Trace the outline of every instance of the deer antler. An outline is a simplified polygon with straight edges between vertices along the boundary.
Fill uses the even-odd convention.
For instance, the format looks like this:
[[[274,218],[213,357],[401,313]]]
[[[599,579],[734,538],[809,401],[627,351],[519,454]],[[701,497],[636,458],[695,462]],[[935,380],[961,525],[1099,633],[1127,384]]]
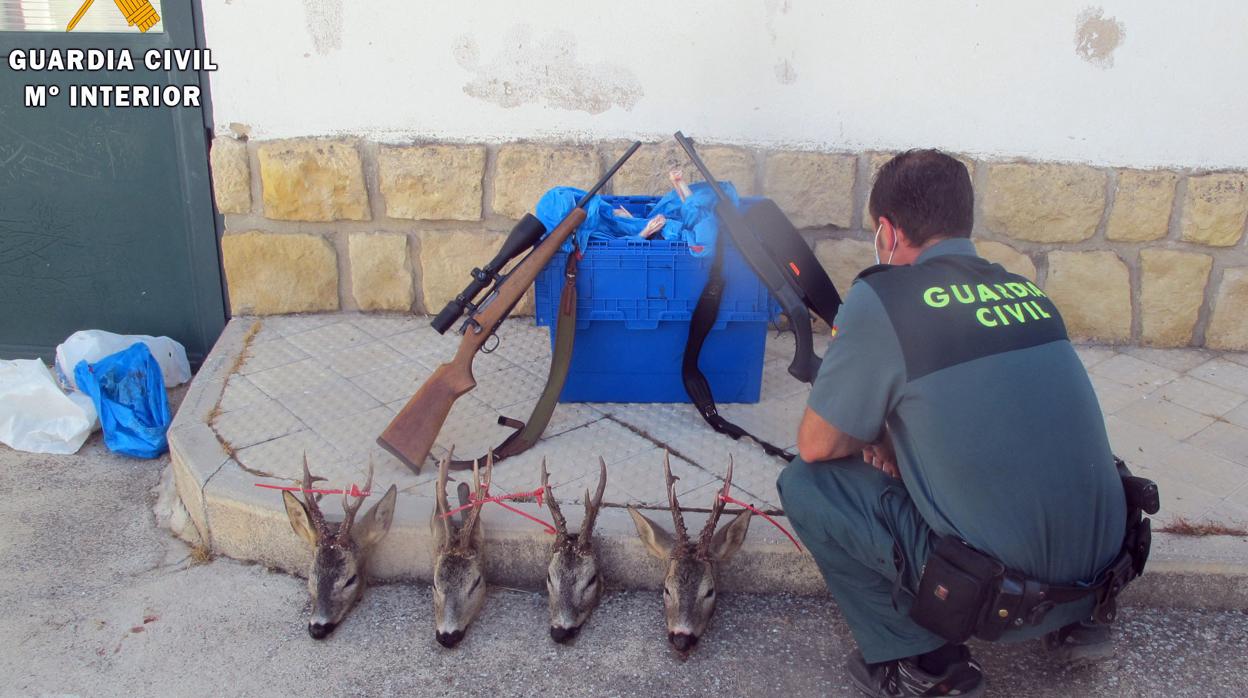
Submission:
[[[351,497],[351,489],[344,490],[342,506],[344,511],[344,519],[338,530],[339,541],[344,544],[349,543],[350,530],[353,525],[357,513],[368,495],[371,491],[374,471],[373,463],[370,456],[367,480],[360,497]]]
[[[664,458],[664,471],[669,501],[669,506],[674,522],[676,543],[672,552],[683,551],[688,546],[689,540],[687,531],[676,493],[675,485],[678,479],[671,474],[669,453],[665,449]]]
[[[326,525],[324,516],[319,507],[317,496],[312,492],[313,478],[309,471],[306,451],[303,456],[303,479],[302,486],[305,504],[312,524],[317,534],[319,539],[323,539],[326,532]]]
[[[599,456],[600,474],[597,488],[592,501],[587,487],[584,498],[586,513],[578,539],[578,544],[584,549],[589,549],[590,541],[598,512],[601,506],[606,486],[606,469],[605,460]]]
[[[550,512],[552,521],[558,537],[562,539],[567,539],[567,526],[565,517],[562,514],[558,504],[554,497],[550,483],[545,458],[543,458],[541,464],[541,485],[543,489],[547,508]]]
[[[470,549],[474,530],[478,524],[483,501],[487,497],[492,476],[493,461],[494,457],[492,448],[487,454],[486,475],[484,485],[480,475],[479,460],[474,460],[473,469],[474,488],[473,497],[473,505],[469,511],[468,516],[460,532],[459,545],[462,550]]]
[[[701,533],[698,546],[701,553],[709,552],[712,540],[725,504],[723,497],[729,493],[733,474],[733,460],[730,453],[730,460],[723,488],[717,490],[709,517]]]
[[[448,515],[450,508],[445,490],[447,484],[449,464],[453,456],[454,447],[452,446],[445,457],[440,461],[435,490],[435,504],[438,515],[442,522],[444,534],[444,540],[448,542],[452,541],[453,530]]]

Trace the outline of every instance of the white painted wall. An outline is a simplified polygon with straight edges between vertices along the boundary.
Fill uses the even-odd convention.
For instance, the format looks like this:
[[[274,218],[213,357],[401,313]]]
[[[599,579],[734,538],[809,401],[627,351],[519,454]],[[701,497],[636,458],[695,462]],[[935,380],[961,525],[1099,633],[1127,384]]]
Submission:
[[[590,3],[546,0],[203,0],[208,45],[221,69],[211,77],[214,118],[220,133],[232,122],[247,124],[254,138],[349,134],[390,142],[426,138],[460,140],[663,138],[678,128],[705,141],[833,150],[893,149],[931,145],[978,156],[1030,158],[1139,166],[1248,167],[1248,4],[1240,0],[1203,0],[1193,3],[1111,0],[1095,7],[1122,24],[1126,35],[1107,68],[1077,55],[1074,37],[1086,0],[933,1],[875,0],[640,0]],[[515,105],[486,97],[509,91]]]

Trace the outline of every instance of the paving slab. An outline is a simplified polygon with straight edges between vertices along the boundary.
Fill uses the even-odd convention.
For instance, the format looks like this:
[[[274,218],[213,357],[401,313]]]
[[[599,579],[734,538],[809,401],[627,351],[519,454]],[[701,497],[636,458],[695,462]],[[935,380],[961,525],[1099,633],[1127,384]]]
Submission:
[[[392,483],[400,490],[395,525],[376,554],[379,577],[427,579],[435,460],[453,447],[458,457],[479,456],[511,431],[496,424],[497,415],[526,418],[543,386],[550,355],[549,331],[525,319],[511,319],[500,329],[498,346],[474,362],[478,388],[457,400],[422,472],[417,475],[375,444],[377,435],[439,363],[453,355],[459,337],[437,335],[424,317],[340,313],[233,319],[188,391],[170,434],[175,485],[198,536],[219,553],[300,573],[310,554],[288,526],[278,493],[254,485],[294,482],[305,458],[330,489],[361,483],[371,462],[375,475],[373,502]],[[608,576],[622,587],[655,588],[662,566],[645,554],[625,508],[635,505],[666,526],[670,523],[662,477],[663,452],[668,450],[690,527],[699,526],[732,458],[734,495],[783,519],[774,483],[784,463],[748,440],[734,441],[709,429],[691,404],[559,404],[544,438],[533,449],[497,466],[493,492],[526,492],[536,487],[543,458],[572,527],[579,525],[582,494],[596,484],[598,457],[608,463],[607,504],[596,530]],[[1248,525],[1248,360],[1239,354],[1081,345],[1076,348],[1100,397],[1114,451],[1161,485],[1163,508],[1158,525],[1180,518]],[[1248,607],[1248,540],[1217,543],[1161,535],[1150,569],[1157,570],[1132,588],[1133,597],[1157,604],[1183,589],[1183,604],[1213,603],[1218,608]],[[823,594],[823,585],[808,554],[796,550],[780,531],[756,516],[744,549],[723,572],[726,590]],[[788,336],[768,337],[760,403],[722,405],[724,415],[778,445],[792,448],[809,388],[787,375],[794,344]],[[487,508],[483,520],[491,550],[491,578],[502,584],[529,588],[541,585],[549,539],[541,528],[500,508]],[[519,502],[520,510],[546,518],[534,502]],[[342,515],[335,502],[325,507],[331,519]]]

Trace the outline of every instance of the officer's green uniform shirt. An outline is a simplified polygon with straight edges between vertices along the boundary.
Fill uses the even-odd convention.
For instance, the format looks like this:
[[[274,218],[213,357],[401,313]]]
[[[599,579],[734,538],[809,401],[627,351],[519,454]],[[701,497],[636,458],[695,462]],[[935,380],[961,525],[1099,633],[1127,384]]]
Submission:
[[[867,442],[878,440],[886,424],[894,442],[901,476],[918,512],[936,534],[954,534],[1012,568],[1051,584],[1087,583],[1121,550],[1126,510],[1097,398],[1054,305],[1034,284],[976,256],[970,239],[949,239],[925,249],[915,264],[866,273],[856,281],[837,317],[834,335],[809,399],[809,407],[845,434]]]

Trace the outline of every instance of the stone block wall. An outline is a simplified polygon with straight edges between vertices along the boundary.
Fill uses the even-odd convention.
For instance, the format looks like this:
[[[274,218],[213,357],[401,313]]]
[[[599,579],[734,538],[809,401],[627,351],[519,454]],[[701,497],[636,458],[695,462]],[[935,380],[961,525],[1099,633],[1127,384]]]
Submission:
[[[587,186],[624,150],[624,142],[577,145],[539,143],[390,145],[345,139],[303,139],[257,142],[218,136],[211,149],[215,201],[225,220],[222,253],[232,311],[259,314],[339,310],[436,313],[468,280],[467,270],[488,260],[516,219],[529,211],[546,188],[563,184]],[[962,159],[971,171],[976,193],[976,242],[982,255],[1038,282],[1062,310],[1072,337],[1109,343],[1248,350],[1248,253],[1244,230],[1248,216],[1248,173],[1117,169],[1071,164]],[[843,293],[857,271],[873,262],[871,222],[865,206],[873,175],[891,153],[833,153],[759,150],[729,145],[705,145],[700,150],[711,169],[745,193],[773,197],[810,239],[817,255]],[[619,172],[607,192],[654,195],[668,189],[667,172],[678,165],[693,182],[700,178],[673,142],[646,145]],[[527,300],[517,311],[533,312]]]

